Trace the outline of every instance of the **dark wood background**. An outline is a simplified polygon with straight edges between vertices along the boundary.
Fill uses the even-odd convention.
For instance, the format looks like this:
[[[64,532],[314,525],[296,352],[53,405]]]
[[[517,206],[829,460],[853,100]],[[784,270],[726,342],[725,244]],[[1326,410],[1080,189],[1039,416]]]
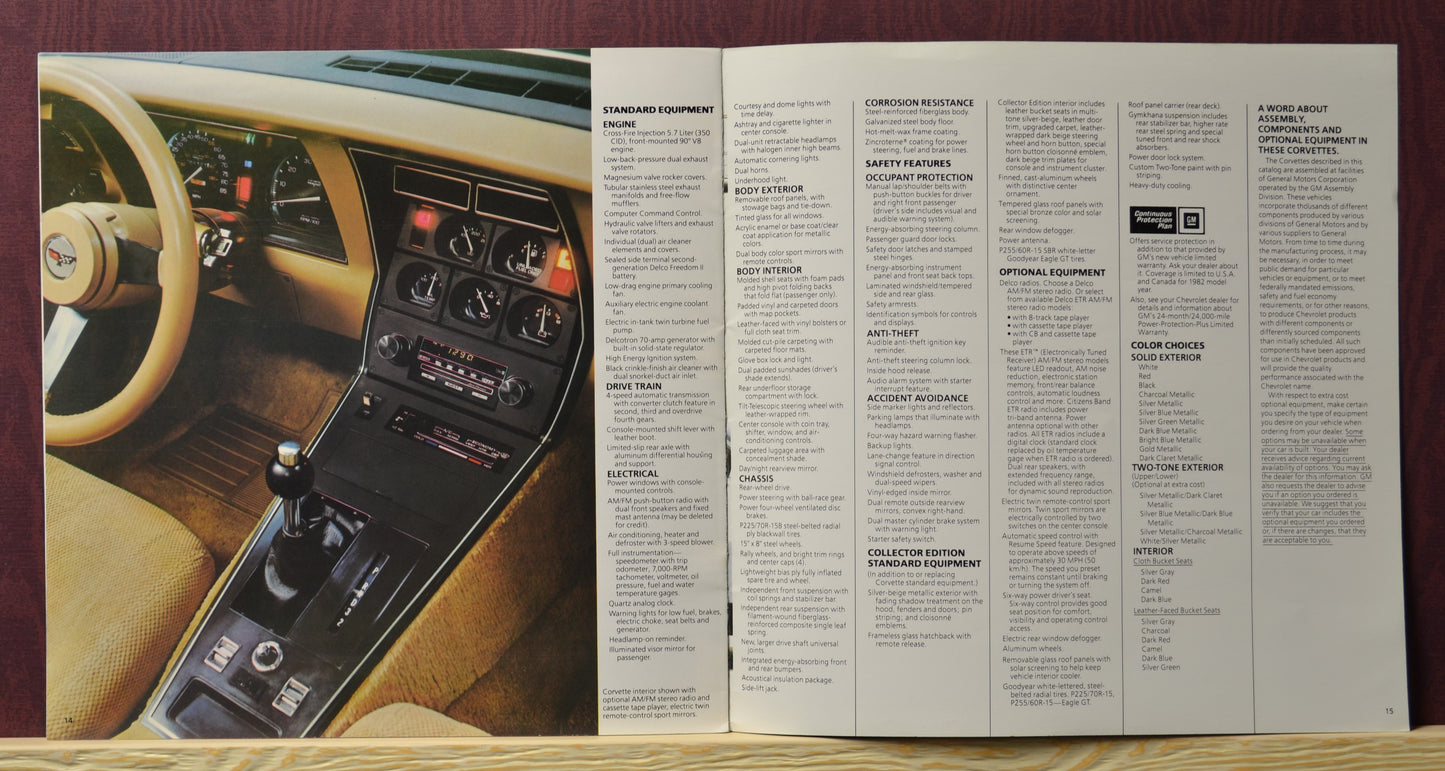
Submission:
[[[35,54],[39,51],[354,48],[725,46],[868,40],[1044,40],[1257,43],[1388,43],[1399,45],[1400,173],[1400,317],[1405,553],[1412,717],[1416,724],[1445,724],[1445,435],[1445,321],[1445,177],[1445,56],[1445,2],[1435,0],[966,0],[960,2],[861,0],[699,2],[679,0],[505,0],[493,2],[434,0],[14,0],[0,8],[0,326],[0,341],[8,353],[0,367],[0,666],[0,736],[42,735],[44,685],[39,340]]]

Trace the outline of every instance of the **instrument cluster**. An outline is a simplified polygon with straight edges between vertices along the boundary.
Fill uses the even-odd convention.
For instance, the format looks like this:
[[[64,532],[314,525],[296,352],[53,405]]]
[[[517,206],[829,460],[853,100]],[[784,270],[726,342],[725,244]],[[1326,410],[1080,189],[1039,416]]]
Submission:
[[[336,222],[324,185],[309,154],[297,138],[277,133],[157,114],[152,114],[179,168],[193,208],[208,208],[244,213],[261,229],[267,242],[304,251],[344,263],[345,259]]]

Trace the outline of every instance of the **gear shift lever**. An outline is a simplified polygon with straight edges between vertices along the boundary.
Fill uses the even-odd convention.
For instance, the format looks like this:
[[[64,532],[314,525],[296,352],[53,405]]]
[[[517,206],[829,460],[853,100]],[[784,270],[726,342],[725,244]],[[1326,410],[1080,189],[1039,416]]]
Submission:
[[[364,518],[357,512],[319,493],[312,495],[317,473],[297,442],[288,441],[280,444],[264,472],[268,488],[280,498],[283,516],[280,529],[273,536],[263,564],[238,597],[233,607],[239,612],[277,634],[285,635],[311,600],[323,587],[337,564],[364,524]]]
[[[300,595],[310,596],[321,584],[335,562],[335,558],[327,559],[325,522],[310,522],[302,515],[302,505],[311,492],[315,479],[315,470],[296,441],[287,441],[280,444],[265,471],[265,478],[269,489],[281,499],[284,516],[281,531],[273,540],[267,557],[266,572],[271,595],[287,603]]]
[[[306,529],[301,514],[301,504],[311,491],[315,480],[314,468],[297,442],[288,441],[280,444],[265,471],[266,483],[271,492],[282,499],[284,518],[282,531],[285,535],[293,538],[302,536]]]

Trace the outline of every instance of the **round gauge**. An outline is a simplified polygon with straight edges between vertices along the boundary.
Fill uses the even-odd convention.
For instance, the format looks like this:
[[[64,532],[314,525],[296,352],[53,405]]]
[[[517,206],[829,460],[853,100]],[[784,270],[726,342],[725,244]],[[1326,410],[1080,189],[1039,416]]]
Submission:
[[[523,230],[509,230],[499,238],[493,253],[492,266],[499,273],[529,281],[534,281],[541,276],[548,258],[548,248],[546,240],[538,234]]]
[[[553,345],[561,336],[564,324],[562,314],[553,302],[538,296],[531,296],[513,305],[508,317],[508,330],[513,336],[544,347]]]
[[[314,228],[322,226],[327,220],[329,209],[323,186],[312,159],[305,152],[297,152],[286,157],[276,168],[271,176],[269,193],[271,214],[275,222],[302,228]]]
[[[490,283],[481,279],[469,278],[458,283],[451,294],[451,312],[455,317],[481,327],[489,327],[495,322],[501,311],[502,302],[500,294]]]
[[[226,152],[215,137],[200,129],[177,132],[170,139],[168,144],[182,175],[193,206],[216,206],[225,209],[232,193],[232,175]]]
[[[462,216],[454,216],[449,218],[439,226],[436,241],[437,251],[444,256],[455,258],[468,263],[475,263],[482,256],[487,240],[487,235],[481,223]]]
[[[415,262],[406,266],[398,273],[396,288],[399,297],[404,301],[420,307],[429,309],[435,306],[440,298],[442,281],[439,271],[430,265],[420,262]]]

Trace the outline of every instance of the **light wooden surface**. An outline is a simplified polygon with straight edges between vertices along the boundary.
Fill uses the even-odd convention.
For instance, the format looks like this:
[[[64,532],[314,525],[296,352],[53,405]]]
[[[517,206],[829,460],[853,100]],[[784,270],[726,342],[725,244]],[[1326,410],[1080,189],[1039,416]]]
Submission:
[[[507,738],[378,743],[338,739],[279,742],[261,745],[242,742],[112,742],[50,743],[40,740],[0,740],[0,770],[46,771],[50,769],[204,769],[208,771],[318,771],[386,769],[592,769],[621,767],[763,769],[816,768],[889,770],[910,768],[1030,771],[1106,771],[1116,769],[1314,769],[1334,771],[1403,771],[1445,768],[1445,726],[1430,726],[1399,734],[1337,734],[1139,738],[940,740],[874,740],[777,737],[748,734],[626,737]]]

